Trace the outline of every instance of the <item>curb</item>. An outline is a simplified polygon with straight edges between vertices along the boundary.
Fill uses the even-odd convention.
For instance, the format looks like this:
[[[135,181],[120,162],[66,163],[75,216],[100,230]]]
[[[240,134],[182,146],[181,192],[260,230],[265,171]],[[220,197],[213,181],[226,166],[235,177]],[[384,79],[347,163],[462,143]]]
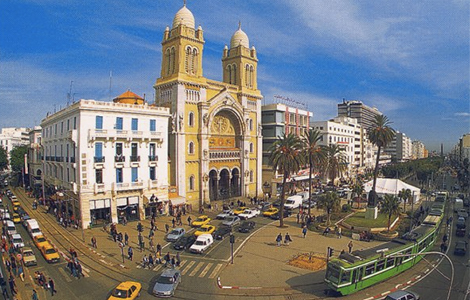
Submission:
[[[221,281],[219,276],[217,279],[217,286],[221,289],[230,289],[247,290],[259,290],[264,288],[262,287],[249,287],[231,286],[225,286],[221,284]]]

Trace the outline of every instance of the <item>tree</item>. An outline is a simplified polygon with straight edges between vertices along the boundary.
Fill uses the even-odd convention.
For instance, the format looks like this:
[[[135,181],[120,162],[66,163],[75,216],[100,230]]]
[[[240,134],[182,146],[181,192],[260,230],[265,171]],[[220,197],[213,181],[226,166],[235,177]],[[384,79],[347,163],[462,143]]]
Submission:
[[[344,148],[339,146],[335,144],[332,144],[324,147],[325,155],[324,166],[324,170],[327,176],[331,180],[334,185],[334,179],[338,177],[346,170],[347,166],[347,158],[344,152]]]
[[[391,218],[394,215],[398,215],[400,211],[399,206],[399,201],[397,197],[393,195],[387,194],[385,194],[384,199],[381,203],[381,212],[387,214],[388,218],[388,232],[390,232]]]
[[[327,193],[321,195],[317,203],[317,207],[326,211],[327,215],[327,221],[326,225],[329,226],[330,222],[330,217],[331,213],[338,211],[340,208],[340,199],[337,193],[332,191],[333,192],[325,192]]]
[[[25,166],[25,161],[24,157],[26,153],[27,154],[28,150],[28,146],[24,145],[20,146],[18,146],[14,148],[10,151],[10,163],[11,167],[14,172],[21,172],[22,170]]]
[[[406,212],[406,204],[408,201],[412,201],[412,193],[410,189],[405,189],[403,188],[400,192],[399,190],[398,196],[401,200],[402,199],[404,206],[404,212]]]
[[[281,136],[283,137],[278,136],[278,139],[275,141],[270,149],[271,154],[270,157],[270,161],[274,171],[277,171],[283,174],[281,194],[280,197],[281,202],[279,214],[280,214],[280,227],[284,226],[283,218],[284,216],[284,209],[286,185],[287,178],[293,173],[299,171],[303,163],[303,157],[301,154],[302,146],[302,142],[296,135],[290,134]]]
[[[308,162],[309,170],[309,198],[308,215],[310,215],[311,211],[312,187],[312,177],[313,171],[315,166],[320,166],[323,162],[325,158],[325,153],[324,148],[317,143],[322,140],[323,136],[319,131],[314,129],[310,129],[302,140],[302,151],[305,157],[306,157],[305,161]]]
[[[8,158],[8,154],[6,150],[6,149],[1,146],[0,147],[0,172],[3,171],[8,168],[8,163],[9,165]]]
[[[352,193],[351,198],[354,199],[354,195],[358,196],[356,197],[361,197],[361,196],[364,192],[364,188],[362,184],[358,183],[357,183],[355,184],[354,184],[351,191]]]
[[[378,147],[374,172],[373,177],[373,185],[371,191],[369,192],[368,207],[376,207],[377,203],[376,188],[376,183],[379,169],[380,151],[388,145],[393,139],[395,135],[395,130],[389,126],[391,123],[387,117],[383,115],[377,115],[374,120],[372,127],[368,130],[368,138],[372,144]]]

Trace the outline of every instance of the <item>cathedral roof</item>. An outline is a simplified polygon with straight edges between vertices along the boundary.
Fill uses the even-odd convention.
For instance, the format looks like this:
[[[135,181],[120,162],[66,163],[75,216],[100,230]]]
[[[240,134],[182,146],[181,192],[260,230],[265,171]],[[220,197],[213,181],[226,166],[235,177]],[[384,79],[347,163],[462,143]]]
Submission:
[[[113,99],[113,102],[118,103],[137,104],[142,104],[144,103],[144,99],[138,95],[134,93],[129,90],[128,90],[119,96]]]
[[[249,39],[247,35],[241,28],[241,23],[239,23],[239,27],[238,29],[232,36],[230,44],[230,48],[234,48],[239,46],[240,45],[245,46],[243,47],[249,48]]]
[[[184,5],[176,14],[173,20],[173,24],[172,28],[176,28],[180,25],[184,25],[191,28],[195,28],[195,20],[193,15],[191,11]]]

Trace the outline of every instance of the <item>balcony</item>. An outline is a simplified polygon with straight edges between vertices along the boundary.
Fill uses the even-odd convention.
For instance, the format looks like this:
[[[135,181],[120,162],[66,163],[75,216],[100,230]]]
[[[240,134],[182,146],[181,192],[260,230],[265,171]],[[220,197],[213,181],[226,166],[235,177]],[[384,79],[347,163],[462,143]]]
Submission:
[[[125,162],[125,156],[121,155],[116,155],[115,158],[115,162],[123,162],[121,163]]]
[[[138,156],[132,155],[134,156],[130,156],[130,161],[133,162],[140,162],[140,156]]]
[[[122,183],[113,183],[114,190],[119,191],[131,190],[142,189],[143,187],[143,182],[139,181],[141,182]]]
[[[154,155],[149,155],[148,158],[149,161],[152,162],[157,162],[158,160],[158,156]]]
[[[223,161],[232,160],[240,160],[241,156],[241,152],[238,150],[210,150],[209,153],[209,159],[212,160],[220,161],[225,160]]]
[[[70,163],[75,163],[75,157],[70,157]]]
[[[95,156],[94,159],[94,163],[104,163],[105,161],[105,157],[99,157]]]
[[[162,132],[152,131],[154,132],[146,131],[133,130],[111,129],[89,129],[89,140],[92,141],[98,139],[119,139],[134,140],[132,139],[141,140],[162,139],[164,135]]]
[[[95,183],[94,186],[94,193],[96,194],[101,192],[105,192],[105,184],[103,183]]]

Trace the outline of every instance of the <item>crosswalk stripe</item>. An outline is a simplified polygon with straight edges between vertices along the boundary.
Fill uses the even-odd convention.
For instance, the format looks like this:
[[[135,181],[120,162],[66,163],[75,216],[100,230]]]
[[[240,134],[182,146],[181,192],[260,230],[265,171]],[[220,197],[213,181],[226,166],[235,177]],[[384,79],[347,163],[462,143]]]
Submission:
[[[179,267],[181,269],[187,261],[188,260],[184,260],[180,262]]]
[[[67,282],[72,282],[72,279],[70,278],[70,274],[66,272],[63,268],[58,268],[59,271],[63,276]]]
[[[208,263],[208,264],[199,275],[198,277],[202,278],[203,277],[207,274],[211,267],[212,267],[213,263]]]
[[[205,263],[204,262],[200,262],[193,270],[189,275],[191,277],[196,275],[196,274],[199,270]]]
[[[182,275],[185,275],[189,270],[195,263],[195,261],[191,261],[186,267],[187,268],[183,268],[185,269],[181,271]]]
[[[153,271],[158,271],[161,267],[162,269],[162,264],[157,264],[153,269]]]
[[[222,268],[223,264],[217,264],[217,265],[209,276],[208,278],[212,279],[216,277],[216,276],[220,270]]]

